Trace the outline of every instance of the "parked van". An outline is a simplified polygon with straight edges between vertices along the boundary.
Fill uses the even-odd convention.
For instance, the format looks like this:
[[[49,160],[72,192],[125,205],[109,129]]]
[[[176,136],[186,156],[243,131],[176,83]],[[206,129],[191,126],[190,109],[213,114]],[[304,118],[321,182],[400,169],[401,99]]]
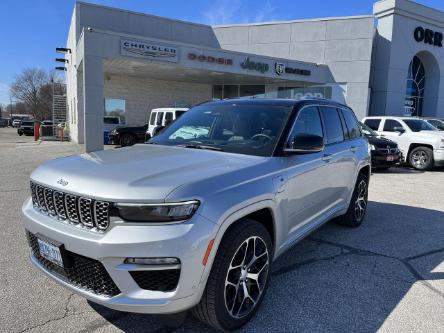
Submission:
[[[189,108],[157,108],[151,110],[150,119],[149,118],[148,128],[146,132],[146,140],[150,139],[160,130],[174,121],[186,112]]]

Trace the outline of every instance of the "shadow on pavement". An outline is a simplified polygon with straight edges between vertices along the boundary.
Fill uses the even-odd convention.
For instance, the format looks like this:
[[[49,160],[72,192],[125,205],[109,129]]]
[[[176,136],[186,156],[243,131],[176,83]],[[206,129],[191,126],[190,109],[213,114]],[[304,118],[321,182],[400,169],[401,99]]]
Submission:
[[[444,261],[444,212],[407,206],[375,202],[369,202],[366,219],[361,227],[356,229],[347,229],[329,222],[283,255],[274,264],[269,289],[262,305],[255,317],[240,331],[271,332],[300,332],[375,332],[381,327],[394,310],[406,297],[414,283],[419,283],[438,299],[444,301],[444,289],[432,282],[444,279],[444,272],[433,272],[437,266]],[[109,323],[126,332],[211,332],[209,328],[199,322],[189,315],[184,325],[178,329],[167,328],[161,324],[155,316],[118,312],[90,302],[91,307]]]

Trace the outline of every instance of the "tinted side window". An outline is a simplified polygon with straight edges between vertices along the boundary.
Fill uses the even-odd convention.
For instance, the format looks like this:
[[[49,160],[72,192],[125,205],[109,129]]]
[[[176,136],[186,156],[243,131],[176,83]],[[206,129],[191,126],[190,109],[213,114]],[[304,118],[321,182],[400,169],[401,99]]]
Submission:
[[[317,107],[308,107],[301,110],[298,115],[290,136],[290,140],[287,144],[291,143],[296,135],[305,134],[315,135],[323,137],[323,133],[321,121],[318,109]]]
[[[156,112],[152,112],[150,116],[150,125],[154,125],[155,124]]]
[[[165,115],[165,120],[168,121],[172,121],[173,119],[173,113],[171,112],[167,112]]]
[[[326,131],[326,144],[331,144],[341,142],[344,140],[344,135],[340,117],[338,113],[337,109],[329,107],[322,107],[320,108],[324,122],[324,126]]]
[[[354,114],[351,110],[347,109],[341,109],[345,121],[348,133],[348,138],[353,139],[361,136],[361,134],[359,124]]]
[[[366,119],[364,123],[373,130],[378,131],[381,120],[379,119]]]
[[[402,126],[398,121],[390,119],[386,119],[386,122],[385,120],[383,131],[394,132],[395,132],[394,128],[397,127],[401,127],[402,129]]]
[[[164,113],[163,112],[159,112],[158,115],[156,125],[157,125],[161,126],[163,122]]]

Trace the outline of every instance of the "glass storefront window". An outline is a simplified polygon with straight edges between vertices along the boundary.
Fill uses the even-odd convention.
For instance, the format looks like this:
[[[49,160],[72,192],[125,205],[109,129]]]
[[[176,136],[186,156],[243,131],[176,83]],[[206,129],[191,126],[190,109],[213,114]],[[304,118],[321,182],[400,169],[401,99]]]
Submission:
[[[218,100],[223,99],[223,86],[221,85],[214,85],[213,88],[213,99]]]
[[[224,85],[223,88],[223,98],[225,99],[234,98],[238,98],[239,96],[239,86],[237,85]]]
[[[108,118],[108,122],[110,118],[114,118],[119,119],[120,124],[125,124],[126,121],[125,116],[125,107],[126,101],[123,99],[116,99],[109,98],[105,99],[105,114],[104,116]]]
[[[278,98],[289,98],[293,99],[312,98],[320,98],[331,99],[332,95],[332,87],[328,86],[309,86],[305,87],[278,87]]]
[[[256,97],[263,98],[265,93],[265,86],[263,85],[240,85],[239,90],[239,97]]]
[[[422,116],[422,111],[426,78],[426,74],[424,66],[420,59],[415,55],[409,66],[406,87],[405,110],[405,115],[418,116]]]

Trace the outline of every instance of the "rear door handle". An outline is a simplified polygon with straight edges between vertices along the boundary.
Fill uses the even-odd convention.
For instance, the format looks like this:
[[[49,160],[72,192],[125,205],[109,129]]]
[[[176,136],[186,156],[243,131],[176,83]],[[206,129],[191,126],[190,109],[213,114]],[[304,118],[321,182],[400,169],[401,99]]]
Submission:
[[[327,162],[327,163],[330,162],[331,158],[332,158],[332,154],[324,154],[322,158],[322,161]]]

